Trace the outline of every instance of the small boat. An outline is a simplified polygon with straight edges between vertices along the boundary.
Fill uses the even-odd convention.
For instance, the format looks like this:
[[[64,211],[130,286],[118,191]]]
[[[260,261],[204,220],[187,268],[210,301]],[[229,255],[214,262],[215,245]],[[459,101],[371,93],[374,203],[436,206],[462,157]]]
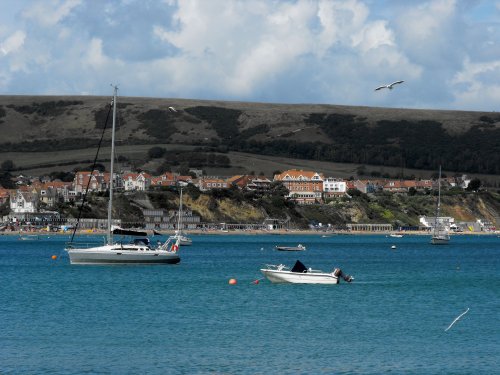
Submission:
[[[401,234],[393,233],[389,235],[391,236],[389,237],[397,238],[401,238],[404,236]]]
[[[37,235],[20,235],[19,240],[40,240],[40,237]]]
[[[306,250],[306,247],[300,244],[296,246],[275,246],[276,250],[283,251],[302,251]]]
[[[338,284],[342,277],[346,282],[350,282],[354,279],[352,276],[344,274],[339,268],[335,268],[331,273],[326,273],[322,271],[308,268],[301,262],[298,259],[291,270],[286,266],[282,264],[276,265],[265,265],[267,266],[259,271],[272,283],[312,284]]]
[[[181,235],[180,238],[180,244],[183,246],[187,246],[192,245],[192,239],[183,235]]]

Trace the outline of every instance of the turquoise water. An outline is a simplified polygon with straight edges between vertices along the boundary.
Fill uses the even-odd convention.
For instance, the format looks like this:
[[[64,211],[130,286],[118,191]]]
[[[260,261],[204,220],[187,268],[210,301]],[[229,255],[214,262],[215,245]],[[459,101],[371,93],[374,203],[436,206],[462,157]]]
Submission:
[[[59,236],[33,241],[21,241],[13,236],[0,236],[0,373],[41,374],[332,374],[499,374],[500,332],[500,239],[495,236],[455,236],[449,246],[431,246],[428,237],[416,236],[393,238],[382,236],[273,236],[193,235],[193,246],[181,248],[181,264],[152,266],[71,266],[62,249],[67,238]],[[261,277],[259,269],[264,263],[284,263],[292,265],[297,258],[311,268],[329,271],[336,266],[355,277],[355,282],[331,286],[313,285],[274,285],[265,280],[251,283]],[[305,253],[273,251],[275,245],[293,245],[307,245]],[[471,309],[446,332],[446,328],[467,308]],[[237,285],[228,285],[229,278],[237,278]],[[62,256],[56,260],[50,259],[53,254]]]

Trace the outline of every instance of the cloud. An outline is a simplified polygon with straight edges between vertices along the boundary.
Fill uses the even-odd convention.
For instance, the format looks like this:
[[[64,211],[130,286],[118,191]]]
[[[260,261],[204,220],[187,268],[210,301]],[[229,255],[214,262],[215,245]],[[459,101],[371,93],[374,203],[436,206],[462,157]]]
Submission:
[[[23,14],[26,19],[30,21],[34,21],[46,27],[55,25],[70,14],[75,7],[79,6],[83,2],[80,0],[48,0],[50,1],[37,2],[27,7]]]
[[[12,52],[16,51],[22,47],[26,38],[26,34],[25,32],[21,30],[17,30],[11,35],[2,42],[0,44],[0,51],[3,55],[7,55]]]
[[[463,69],[455,74],[451,81],[451,85],[454,91],[455,103],[456,106],[464,106],[469,107],[474,106],[481,107],[487,110],[494,111],[498,111],[498,104],[500,101],[500,75],[500,60],[488,62],[473,62],[467,57],[463,64]]]
[[[495,63],[500,60],[500,21],[491,14],[498,14],[498,5],[483,1],[465,2],[449,0],[382,1],[362,0],[292,0],[282,1],[210,0],[155,1],[114,0],[97,7],[94,1],[69,0],[26,1],[22,4],[15,2],[0,11],[0,87],[5,93],[62,94],[109,94],[109,83],[119,83],[123,95],[297,103],[319,103],[400,107],[477,109],[490,107],[496,95],[498,70]],[[373,92],[374,87],[398,79],[405,79],[405,84],[390,92]]]

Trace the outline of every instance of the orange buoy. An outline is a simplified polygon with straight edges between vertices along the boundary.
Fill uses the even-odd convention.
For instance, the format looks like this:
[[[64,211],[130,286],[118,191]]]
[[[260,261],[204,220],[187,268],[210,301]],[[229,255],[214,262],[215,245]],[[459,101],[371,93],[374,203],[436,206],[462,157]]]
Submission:
[[[51,257],[54,261],[55,259],[56,261],[57,257],[56,255],[52,255],[52,257]]]
[[[233,278],[229,280],[229,284],[231,285],[235,285],[237,284],[237,280]]]

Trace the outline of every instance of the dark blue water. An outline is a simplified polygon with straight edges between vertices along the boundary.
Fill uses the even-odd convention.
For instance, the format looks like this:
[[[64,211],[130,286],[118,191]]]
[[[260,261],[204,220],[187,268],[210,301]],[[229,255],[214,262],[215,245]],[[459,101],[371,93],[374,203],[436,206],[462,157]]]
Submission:
[[[382,236],[257,236],[193,236],[193,246],[181,248],[181,264],[162,266],[71,266],[62,249],[66,238],[54,237],[33,241],[19,241],[15,236],[0,236],[0,373],[73,374],[360,374],[498,374],[500,346],[500,239],[495,236],[454,236],[449,246],[431,246],[428,237],[412,236],[400,239]],[[307,266],[328,271],[338,267],[355,277],[355,282],[331,286],[313,285],[275,285],[263,280],[258,285],[251,282],[261,277],[259,269],[264,263],[285,263],[291,265],[300,258]],[[274,252],[273,247],[279,244],[296,245],[306,244],[307,252]],[[450,323],[468,307],[470,311],[445,332]],[[229,278],[237,278],[238,285],[228,285]],[[50,259],[53,254],[62,256],[56,260]]]

